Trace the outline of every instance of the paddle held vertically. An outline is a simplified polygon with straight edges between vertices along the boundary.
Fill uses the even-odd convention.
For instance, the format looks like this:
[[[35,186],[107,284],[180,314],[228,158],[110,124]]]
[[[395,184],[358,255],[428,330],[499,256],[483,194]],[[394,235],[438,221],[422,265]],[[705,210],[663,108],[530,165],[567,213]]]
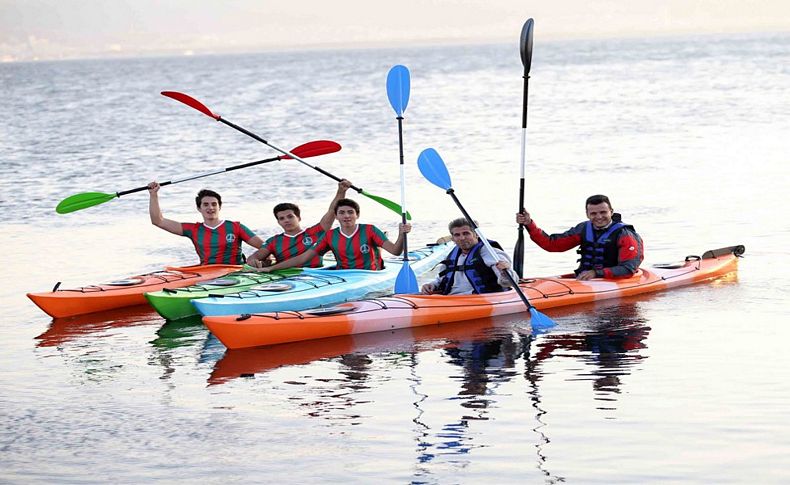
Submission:
[[[520,50],[521,60],[524,68],[523,81],[522,126],[520,169],[520,179],[518,211],[522,213],[526,211],[524,204],[525,196],[525,178],[527,123],[528,91],[529,77],[531,65],[533,41],[533,30],[534,20],[531,18],[525,22],[521,32],[520,43]],[[517,241],[514,248],[513,265],[515,272],[523,278],[524,247],[524,227],[519,224]]]
[[[396,114],[398,125],[399,154],[401,200],[401,213],[403,225],[407,222],[407,217],[405,197],[405,180],[402,124],[404,112],[408,104],[410,92],[410,72],[404,65],[397,65],[392,67],[388,74],[386,83],[388,100]],[[395,282],[394,294],[411,294],[419,292],[416,275],[409,265],[407,234],[403,233],[403,264]]]

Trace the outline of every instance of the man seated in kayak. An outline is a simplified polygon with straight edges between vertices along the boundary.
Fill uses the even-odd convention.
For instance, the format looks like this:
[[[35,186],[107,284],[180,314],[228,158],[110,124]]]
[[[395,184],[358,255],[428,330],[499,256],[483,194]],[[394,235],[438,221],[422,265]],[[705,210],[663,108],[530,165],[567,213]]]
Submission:
[[[159,204],[158,193],[161,185],[154,181],[148,184],[149,198],[149,213],[152,224],[171,233],[190,238],[200,259],[200,264],[243,264],[245,260],[241,247],[242,240],[257,249],[262,246],[263,240],[240,222],[220,220],[220,212],[222,204],[221,196],[216,192],[206,189],[200,190],[195,199],[197,209],[203,217],[203,223],[183,223],[164,218]]]
[[[550,252],[562,252],[581,245],[577,252],[581,255],[579,267],[575,270],[576,280],[589,280],[593,278],[603,278],[614,279],[630,277],[636,272],[643,259],[643,243],[633,226],[622,223],[620,214],[614,213],[608,197],[604,195],[593,195],[588,198],[585,204],[588,221],[581,222],[574,227],[563,233],[548,235],[538,227],[527,211],[517,214],[516,221],[526,227],[531,239],[541,248]]]
[[[511,268],[510,258],[496,241],[489,241],[496,254],[491,254],[479,238],[469,221],[464,218],[452,220],[448,227],[453,241],[456,245],[445,260],[438,265],[439,273],[435,280],[422,286],[422,293],[429,294],[457,295],[490,293],[504,291],[511,288],[511,284],[504,271],[508,271],[515,282],[519,278]]]
[[[400,224],[398,238],[394,243],[388,240],[387,236],[378,228],[373,225],[356,223],[360,213],[359,204],[351,199],[344,198],[336,202],[334,209],[335,216],[340,226],[327,232],[317,243],[300,255],[268,267],[260,268],[260,271],[267,272],[279,269],[302,266],[316,256],[332,251],[337,262],[336,269],[349,269],[382,270],[384,266],[380,253],[380,247],[394,255],[400,255],[403,250],[403,235],[411,231],[411,224]]]
[[[265,241],[263,246],[250,256],[247,260],[248,265],[259,268],[268,263],[268,259],[272,254],[277,262],[281,262],[304,253],[308,249],[324,235],[331,227],[335,219],[334,208],[336,203],[344,197],[351,183],[344,179],[338,185],[337,192],[326,212],[318,223],[303,230],[300,224],[301,220],[300,209],[295,203],[281,203],[276,205],[273,210],[277,222],[284,232],[271,237]],[[317,255],[305,263],[305,267],[319,267],[323,265],[323,260],[321,256]]]

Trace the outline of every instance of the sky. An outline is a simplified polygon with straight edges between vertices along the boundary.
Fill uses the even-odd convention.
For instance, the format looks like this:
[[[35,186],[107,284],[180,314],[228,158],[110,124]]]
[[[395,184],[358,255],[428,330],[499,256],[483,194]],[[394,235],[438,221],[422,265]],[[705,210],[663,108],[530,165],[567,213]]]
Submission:
[[[652,36],[658,35],[757,32],[790,32],[790,0],[460,0],[69,0],[0,0],[0,62],[151,55],[196,54],[274,50],[386,46],[412,44],[507,42],[517,38],[524,21],[530,17],[535,18],[535,35],[545,39]]]

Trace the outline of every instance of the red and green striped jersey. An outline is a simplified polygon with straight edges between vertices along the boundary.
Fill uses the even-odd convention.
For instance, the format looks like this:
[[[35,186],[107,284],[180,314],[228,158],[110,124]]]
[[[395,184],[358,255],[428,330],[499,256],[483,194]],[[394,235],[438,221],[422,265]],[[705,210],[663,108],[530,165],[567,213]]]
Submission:
[[[242,240],[247,242],[256,235],[240,222],[232,221],[223,221],[216,228],[211,228],[202,223],[181,223],[182,235],[191,239],[202,264],[243,264],[245,260],[241,247]]]
[[[267,239],[263,247],[273,254],[278,262],[284,261],[299,255],[303,253],[314,245],[325,233],[325,232],[319,223],[306,229],[295,235],[289,235],[284,233],[278,234]],[[317,255],[305,264],[306,267],[319,267],[323,265],[323,260],[321,255]]]
[[[375,226],[367,224],[358,224],[354,233],[350,236],[344,235],[338,227],[326,233],[312,248],[319,254],[323,254],[331,250],[335,255],[338,269],[355,269],[378,270],[383,269],[383,263],[380,253],[380,247],[387,239],[384,233]]]

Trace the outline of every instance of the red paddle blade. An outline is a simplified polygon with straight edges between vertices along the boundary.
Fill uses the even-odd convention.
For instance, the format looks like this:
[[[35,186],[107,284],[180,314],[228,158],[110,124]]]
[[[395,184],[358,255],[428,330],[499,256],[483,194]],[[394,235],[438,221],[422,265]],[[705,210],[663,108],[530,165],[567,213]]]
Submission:
[[[301,158],[306,158],[337,152],[341,149],[341,145],[333,141],[325,140],[315,140],[296,147],[291,150],[291,153]],[[291,159],[290,155],[283,155],[280,159]]]
[[[203,104],[199,101],[186,94],[173,91],[163,91],[161,94],[187,105],[219,121],[220,116],[215,114]]]

